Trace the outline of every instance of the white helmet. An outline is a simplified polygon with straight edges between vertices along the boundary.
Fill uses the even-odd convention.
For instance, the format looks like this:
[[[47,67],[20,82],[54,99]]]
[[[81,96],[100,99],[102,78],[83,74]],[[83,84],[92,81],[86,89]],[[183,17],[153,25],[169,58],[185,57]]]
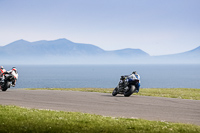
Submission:
[[[14,67],[13,66],[12,70],[16,71],[18,70]]]

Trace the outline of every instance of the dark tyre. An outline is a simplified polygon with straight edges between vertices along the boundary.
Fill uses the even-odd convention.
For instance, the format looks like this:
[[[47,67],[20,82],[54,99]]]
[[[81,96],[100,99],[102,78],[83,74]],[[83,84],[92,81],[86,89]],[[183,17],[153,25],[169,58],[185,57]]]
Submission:
[[[8,82],[7,81],[2,89],[2,91],[6,91],[9,87],[10,89],[10,83]]]
[[[113,90],[112,95],[115,96],[117,95],[117,89],[118,91],[117,87]]]
[[[132,95],[135,90],[135,86],[133,85],[132,84],[129,88],[124,94],[125,97],[130,97],[128,96]]]

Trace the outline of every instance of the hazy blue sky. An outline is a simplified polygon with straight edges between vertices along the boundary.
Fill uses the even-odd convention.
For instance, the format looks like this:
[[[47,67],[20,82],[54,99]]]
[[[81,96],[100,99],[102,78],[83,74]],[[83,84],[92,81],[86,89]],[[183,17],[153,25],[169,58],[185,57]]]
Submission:
[[[61,38],[65,38],[74,42],[94,44],[105,50],[113,50],[125,48],[139,48],[152,55],[157,55],[177,53],[187,51],[200,46],[200,0],[0,0],[0,46],[2,46],[17,40],[22,39],[29,41],[48,40],[53,40]]]

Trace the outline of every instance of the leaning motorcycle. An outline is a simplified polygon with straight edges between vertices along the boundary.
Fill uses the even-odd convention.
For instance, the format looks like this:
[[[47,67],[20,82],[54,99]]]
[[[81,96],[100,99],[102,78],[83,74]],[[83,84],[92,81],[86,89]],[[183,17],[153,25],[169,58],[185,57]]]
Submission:
[[[0,83],[0,88],[2,91],[6,91],[9,87],[10,89],[11,83],[13,79],[14,78],[12,74],[5,74],[4,76],[4,80],[1,80]]]
[[[121,76],[120,80],[117,87],[113,90],[112,95],[115,96],[118,94],[122,94],[126,97],[128,97],[134,93],[135,91],[136,93],[136,86],[139,82],[139,80],[137,79],[133,80],[129,80],[127,77],[129,76]]]

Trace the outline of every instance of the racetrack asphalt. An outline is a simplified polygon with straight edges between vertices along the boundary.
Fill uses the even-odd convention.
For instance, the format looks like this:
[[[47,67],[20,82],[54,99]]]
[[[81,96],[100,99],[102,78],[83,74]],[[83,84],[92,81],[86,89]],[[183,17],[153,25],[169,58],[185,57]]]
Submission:
[[[133,95],[129,97],[124,97],[123,95],[119,95],[115,96],[115,97],[108,93],[85,92],[71,91],[49,90],[35,90],[9,89],[5,92],[0,91],[0,105],[13,105],[31,108],[42,109],[48,109],[65,111],[76,112],[81,112],[85,113],[96,114],[106,116],[118,117],[133,118],[140,118],[150,120],[166,121],[184,123],[200,125],[200,100],[192,100],[169,98],[157,97],[143,96]]]

